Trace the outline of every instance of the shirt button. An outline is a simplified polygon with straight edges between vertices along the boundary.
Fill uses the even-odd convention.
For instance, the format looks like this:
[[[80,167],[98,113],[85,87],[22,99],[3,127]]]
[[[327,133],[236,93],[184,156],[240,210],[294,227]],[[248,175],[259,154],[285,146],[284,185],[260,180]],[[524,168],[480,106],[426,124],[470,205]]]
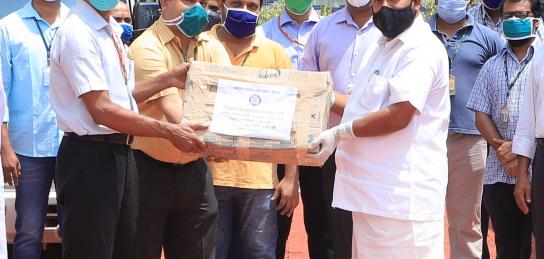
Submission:
[[[354,54],[356,56],[360,53],[357,51],[355,51]]]
[[[351,72],[351,77],[354,77],[355,75],[355,73],[353,72]]]

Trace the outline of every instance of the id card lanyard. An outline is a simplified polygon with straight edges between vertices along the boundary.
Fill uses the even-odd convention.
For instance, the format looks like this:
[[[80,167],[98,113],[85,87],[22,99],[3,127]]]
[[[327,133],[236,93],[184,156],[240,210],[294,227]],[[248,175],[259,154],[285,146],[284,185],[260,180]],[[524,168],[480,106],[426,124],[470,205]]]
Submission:
[[[33,18],[38,29],[44,45],[47,55],[47,62],[46,66],[42,69],[42,81],[44,86],[49,86],[50,84],[50,60],[51,44],[56,34],[58,29],[56,29],[53,35],[49,44],[48,44],[46,40],[43,32],[40,26],[39,25],[38,21],[34,16]]]
[[[506,53],[504,57],[504,70],[506,81],[507,90],[506,99],[506,104],[501,108],[500,113],[499,123],[499,127],[506,128],[509,118],[509,107],[508,109],[509,98],[510,92],[513,87],[528,64],[532,58],[533,57],[531,57],[526,60],[525,60],[523,65],[516,75],[512,81],[510,81],[508,70],[508,66],[507,61],[508,57],[508,53]]]
[[[461,46],[464,42],[465,41],[467,36],[470,34],[471,28],[466,28],[464,33],[463,35],[456,45],[453,55],[450,57],[448,54],[449,62],[449,88],[450,96],[454,96],[456,93],[456,78],[452,73],[453,63],[456,57]]]

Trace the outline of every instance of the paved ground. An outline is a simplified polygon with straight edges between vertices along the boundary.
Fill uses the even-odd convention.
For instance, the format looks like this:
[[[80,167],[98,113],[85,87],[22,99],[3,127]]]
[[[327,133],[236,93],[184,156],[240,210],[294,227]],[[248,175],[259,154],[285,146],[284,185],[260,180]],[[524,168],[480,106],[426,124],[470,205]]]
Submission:
[[[302,206],[298,206],[294,216],[293,223],[293,228],[291,231],[290,237],[288,241],[287,248],[286,259],[307,259],[309,258],[306,241],[307,241],[302,215]],[[494,234],[491,230],[488,237],[488,242],[491,255],[491,259],[496,257],[494,241]],[[445,232],[446,230],[445,247],[445,251],[446,259],[449,259],[449,244],[447,238],[447,223],[446,221]],[[533,249],[532,259],[536,259],[535,253]]]

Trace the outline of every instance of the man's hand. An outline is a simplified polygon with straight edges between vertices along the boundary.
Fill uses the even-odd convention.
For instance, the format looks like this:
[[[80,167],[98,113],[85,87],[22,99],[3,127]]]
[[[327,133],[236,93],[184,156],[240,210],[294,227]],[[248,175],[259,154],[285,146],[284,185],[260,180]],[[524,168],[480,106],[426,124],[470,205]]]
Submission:
[[[173,124],[170,131],[170,137],[168,138],[176,148],[185,153],[202,153],[205,151],[206,145],[203,140],[196,135],[194,131],[197,130],[202,130],[207,129],[209,125],[205,123],[189,123],[183,122],[179,124]]]
[[[514,192],[515,199],[517,204],[519,208],[524,214],[528,214],[529,212],[529,208],[528,204],[532,203],[531,202],[531,187],[530,183],[528,179],[527,171],[526,169],[524,173],[520,171],[518,178],[517,176],[516,184]]]
[[[187,73],[190,67],[190,63],[184,62],[167,73],[168,83],[169,86],[178,88],[183,89],[185,88]]]
[[[18,184],[19,177],[21,174],[21,166],[19,160],[17,156],[12,149],[3,148],[1,155],[3,172],[4,178],[4,182],[9,184],[11,186],[17,186]]]
[[[279,183],[271,200],[279,200],[279,203],[277,205],[277,210],[281,215],[285,215],[291,217],[293,213],[299,202],[299,189],[298,174],[292,174],[288,175],[287,172],[285,176]],[[288,166],[286,164],[286,171]]]
[[[221,157],[211,156],[207,156],[206,159],[208,162],[221,163],[229,162],[229,159]]]
[[[497,145],[498,143],[499,147],[497,150],[497,157],[501,164],[506,167],[512,161],[517,158],[517,154],[512,153],[512,141],[510,141],[499,139],[494,138],[493,140]]]
[[[353,122],[347,122],[327,130],[321,133],[319,137],[310,144],[309,147],[311,149],[321,146],[320,151],[316,154],[307,154],[306,157],[313,160],[326,160],[333,153],[341,139],[354,138],[355,136],[353,130]]]
[[[513,177],[517,177],[518,175],[518,163],[519,159],[517,158],[508,163],[505,167],[507,174]]]

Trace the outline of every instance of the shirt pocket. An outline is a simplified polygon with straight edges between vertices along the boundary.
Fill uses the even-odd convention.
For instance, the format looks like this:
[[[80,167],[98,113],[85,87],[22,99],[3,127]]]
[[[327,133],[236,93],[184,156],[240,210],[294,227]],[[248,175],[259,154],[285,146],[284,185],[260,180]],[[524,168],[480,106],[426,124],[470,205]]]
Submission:
[[[388,78],[375,74],[373,74],[366,85],[361,85],[364,89],[362,90],[362,94],[359,101],[365,112],[373,112],[377,111],[381,109],[383,105],[387,103],[387,96],[389,95],[388,86]]]

